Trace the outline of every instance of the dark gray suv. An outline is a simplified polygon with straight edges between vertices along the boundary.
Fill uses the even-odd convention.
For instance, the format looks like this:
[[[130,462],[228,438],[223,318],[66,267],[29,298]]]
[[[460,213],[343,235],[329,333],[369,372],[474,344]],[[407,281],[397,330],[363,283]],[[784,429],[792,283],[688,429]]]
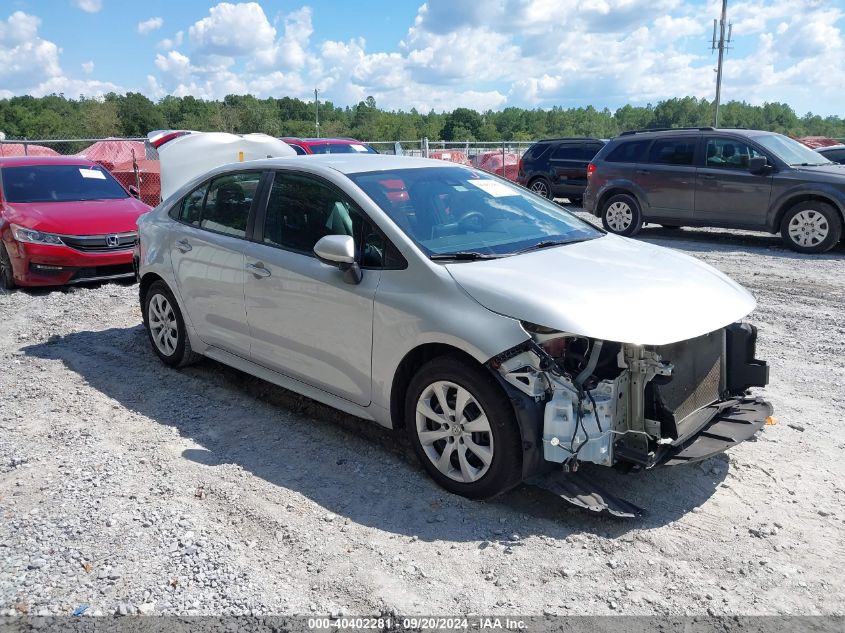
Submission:
[[[657,223],[666,227],[709,226],[779,232],[787,246],[799,252],[816,253],[828,251],[840,240],[845,216],[845,166],[833,163],[800,143],[780,134],[750,130],[703,128],[626,132],[610,140],[588,166],[588,185],[584,198],[584,208],[602,219],[605,230],[629,237],[637,233],[644,222]]]

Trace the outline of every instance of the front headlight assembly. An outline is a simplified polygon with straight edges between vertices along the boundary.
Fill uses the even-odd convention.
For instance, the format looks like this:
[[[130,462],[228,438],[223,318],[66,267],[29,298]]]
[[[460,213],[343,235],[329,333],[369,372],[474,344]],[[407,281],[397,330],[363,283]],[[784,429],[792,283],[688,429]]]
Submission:
[[[65,245],[59,235],[47,233],[22,227],[12,224],[11,226],[13,235],[16,240],[20,242],[54,245]]]

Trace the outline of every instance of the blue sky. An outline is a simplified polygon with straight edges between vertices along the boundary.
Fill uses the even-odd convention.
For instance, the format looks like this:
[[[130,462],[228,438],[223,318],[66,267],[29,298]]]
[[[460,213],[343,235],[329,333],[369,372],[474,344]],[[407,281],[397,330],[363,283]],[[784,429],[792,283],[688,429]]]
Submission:
[[[155,99],[169,93],[219,99],[229,93],[308,98],[316,86],[323,97],[343,106],[373,95],[380,106],[394,109],[449,110],[462,106],[485,109],[592,105],[614,109],[626,103],[641,104],[686,95],[712,98],[715,90],[715,57],[709,50],[713,19],[719,13],[719,0],[430,0],[426,3],[407,0],[335,0],[235,2],[152,0],[133,4],[124,0],[7,0],[0,9],[0,97],[22,94],[100,95],[110,90],[142,92]],[[730,0],[728,17],[733,21],[734,47],[726,58],[723,98],[753,102],[784,101],[801,113],[845,115],[845,0]]]

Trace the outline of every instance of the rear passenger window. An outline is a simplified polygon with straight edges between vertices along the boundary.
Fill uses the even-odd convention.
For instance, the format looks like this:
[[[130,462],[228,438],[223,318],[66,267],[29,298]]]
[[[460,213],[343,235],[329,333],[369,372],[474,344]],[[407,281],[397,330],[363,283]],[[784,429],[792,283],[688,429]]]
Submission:
[[[649,153],[649,162],[657,164],[678,165],[692,165],[694,157],[696,143],[696,139],[658,139],[653,144]]]
[[[582,159],[581,145],[569,145],[559,145],[554,151],[552,155],[552,159],[569,160],[578,160]]]
[[[615,149],[611,150],[604,160],[607,162],[624,163],[635,163],[642,162],[647,147],[650,141],[646,140],[638,140],[620,143]]]
[[[209,187],[200,223],[200,228],[223,234],[241,238],[245,237],[249,213],[261,176],[261,172],[248,172],[227,175],[214,179]]]

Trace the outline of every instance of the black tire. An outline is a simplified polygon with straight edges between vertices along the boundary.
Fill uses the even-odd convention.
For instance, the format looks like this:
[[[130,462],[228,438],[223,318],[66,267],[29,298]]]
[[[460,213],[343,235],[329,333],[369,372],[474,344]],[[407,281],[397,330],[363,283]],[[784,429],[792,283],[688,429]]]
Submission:
[[[16,287],[14,278],[14,274],[9,254],[4,244],[0,238],[0,288],[6,290],[10,290]]]
[[[616,194],[604,201],[600,214],[604,228],[609,232],[628,237],[634,236],[641,230],[643,222],[642,215],[639,204],[633,196],[626,194]],[[628,221],[624,222],[626,216]]]
[[[183,317],[174,296],[165,282],[160,280],[151,285],[144,296],[143,319],[153,350],[163,363],[171,367],[183,367],[196,362],[203,357],[193,351],[187,333]],[[157,342],[155,329],[160,332],[161,328],[155,328],[158,320],[155,311],[169,318],[168,322],[172,324],[161,336],[168,339],[168,345]],[[175,333],[175,342],[172,336],[167,337],[169,333]],[[168,346],[172,342],[172,351]],[[161,304],[161,298],[166,302]]]
[[[837,244],[842,236],[842,220],[837,210],[829,204],[819,201],[811,200],[796,204],[785,213],[782,219],[780,231],[783,242],[792,250],[802,253],[820,253],[827,252]]]
[[[554,198],[550,181],[544,177],[538,177],[529,182],[529,189],[535,193],[552,201]]]
[[[485,370],[458,356],[444,356],[432,360],[423,366],[412,379],[406,395],[405,412],[405,427],[412,445],[424,468],[437,483],[450,492],[472,499],[487,499],[501,494],[519,484],[522,478],[521,436],[512,406],[501,387]],[[429,449],[424,448],[418,431],[417,406],[421,397],[441,381],[448,382],[467,391],[475,402],[469,402],[463,409],[464,415],[451,417],[454,432],[446,438],[429,444]],[[437,468],[427,450],[442,456],[449,445],[453,446],[449,453],[447,470],[454,469],[457,475],[463,472],[464,462],[472,462],[470,471],[480,464],[479,472],[483,471],[475,481],[457,481]],[[464,431],[463,426],[481,418],[481,413],[485,414],[490,430],[479,433]],[[469,446],[484,449],[492,447],[492,457],[486,467]],[[420,423],[427,430],[445,433],[443,425],[423,416]],[[457,397],[457,389],[444,392],[450,402]],[[433,413],[442,413],[442,409],[431,398]],[[462,448],[464,460],[459,459]]]

